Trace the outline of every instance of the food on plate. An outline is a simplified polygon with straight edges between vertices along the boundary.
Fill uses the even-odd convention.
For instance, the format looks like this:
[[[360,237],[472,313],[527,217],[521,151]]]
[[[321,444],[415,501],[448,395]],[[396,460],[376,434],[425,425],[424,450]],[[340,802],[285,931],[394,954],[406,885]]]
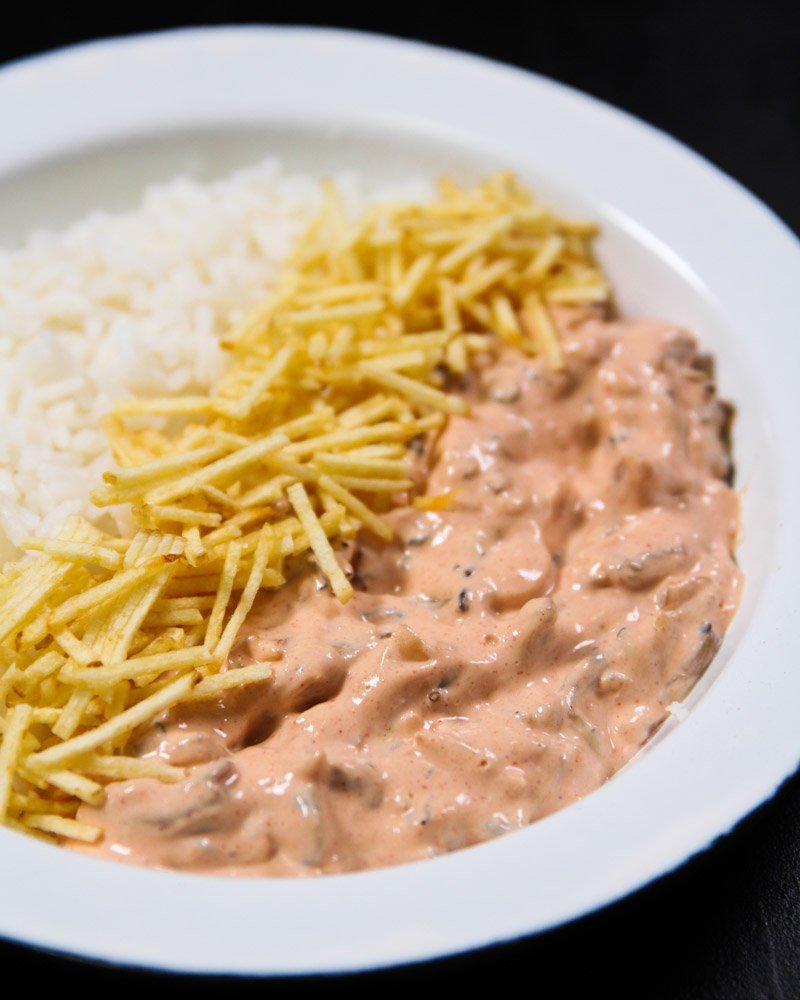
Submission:
[[[729,409],[716,395],[712,363],[688,333],[662,321],[612,319],[610,289],[591,252],[594,225],[556,217],[508,174],[495,174],[470,191],[443,180],[436,199],[373,202],[351,219],[334,184],[324,185],[321,209],[262,298],[221,333],[215,380],[117,400],[103,423],[117,464],[90,493],[95,514],[73,513],[60,531],[14,538],[31,555],[4,566],[0,588],[0,813],[8,824],[96,854],[148,865],[235,874],[302,874],[376,867],[453,850],[527,824],[598,787],[640,748],[707,667],[736,608],[741,580],[734,558],[739,501],[730,486]],[[197,268],[214,269],[214,250]]]

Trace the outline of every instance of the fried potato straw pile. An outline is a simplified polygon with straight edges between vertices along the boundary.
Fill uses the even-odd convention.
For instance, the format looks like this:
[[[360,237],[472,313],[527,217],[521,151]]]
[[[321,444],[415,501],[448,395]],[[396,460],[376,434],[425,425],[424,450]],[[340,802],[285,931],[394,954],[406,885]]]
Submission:
[[[101,804],[105,782],[140,777],[180,782],[185,771],[152,758],[125,756],[133,732],[180,702],[218,698],[227,689],[270,680],[270,663],[228,669],[227,656],[260,590],[281,587],[288,561],[311,555],[341,602],[353,592],[332,545],[364,528],[387,540],[392,531],[380,515],[393,504],[410,502],[415,489],[406,455],[410,440],[438,433],[450,413],[466,414],[466,401],[447,390],[449,377],[465,373],[475,355],[491,349],[492,334],[531,354],[543,354],[554,369],[563,363],[547,304],[605,303],[610,291],[589,250],[595,226],[557,218],[540,205],[509,174],[497,174],[467,193],[446,180],[432,203],[372,205],[357,222],[347,221],[334,187],[327,185],[325,208],[297,248],[273,294],[224,340],[232,362],[211,395],[129,400],[117,406],[106,426],[118,466],[91,495],[98,508],[129,504],[138,532],[121,538],[74,516],[54,539],[28,539],[22,547],[34,554],[2,568],[0,587],[0,821],[42,836],[95,841],[103,832],[74,819],[79,803]],[[419,506],[436,506],[442,498],[416,497]]]

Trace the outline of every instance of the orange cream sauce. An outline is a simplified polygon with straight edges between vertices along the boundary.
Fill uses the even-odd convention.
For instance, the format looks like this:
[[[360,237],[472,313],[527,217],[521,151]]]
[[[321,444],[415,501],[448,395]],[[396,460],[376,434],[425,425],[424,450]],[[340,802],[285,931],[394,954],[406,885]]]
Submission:
[[[687,333],[657,320],[611,322],[566,311],[560,319],[566,370],[554,374],[542,363],[505,348],[463,380],[473,416],[452,418],[438,442],[420,443],[413,461],[430,494],[454,490],[450,507],[433,513],[402,506],[389,515],[397,537],[388,545],[365,536],[341,551],[357,592],[345,607],[332,597],[322,577],[306,570],[279,592],[264,595],[242,630],[230,667],[270,659],[275,680],[205,707],[177,710],[140,735],[134,750],[188,768],[188,781],[172,786],[147,779],[110,784],[103,808],[83,807],[79,818],[105,828],[103,841],[85,852],[144,865],[237,875],[305,875],[383,866],[451,851],[527,825],[596,789],[637,752],[708,666],[736,609],[742,579],[732,556],[738,525],[738,497],[728,485],[727,408],[717,399],[710,363]]]

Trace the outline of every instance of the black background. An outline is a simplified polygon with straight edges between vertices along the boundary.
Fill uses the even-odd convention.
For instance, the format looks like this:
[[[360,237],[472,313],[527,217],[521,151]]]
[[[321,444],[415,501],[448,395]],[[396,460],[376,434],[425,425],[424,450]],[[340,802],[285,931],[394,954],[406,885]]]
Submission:
[[[645,0],[546,2],[484,4],[363,4],[181,3],[114,5],[39,4],[4,12],[0,43],[0,62],[95,38],[197,24],[251,23],[316,24],[383,32],[471,51],[542,73],[606,100],[673,134],[744,184],[800,233],[800,4],[773,0],[749,4],[677,0],[653,5]],[[312,981],[238,981],[171,977],[83,964],[0,942],[0,966],[6,976],[29,971],[33,990],[87,988],[104,997],[121,986],[206,996],[339,989],[383,992],[394,984],[409,991],[475,988],[489,997],[512,991],[522,996],[592,997],[614,991],[615,998],[754,1000],[800,998],[800,777],[795,777],[769,802],[706,853],[624,901],[563,928],[512,944],[415,967]],[[264,935],[281,914],[265,913]]]

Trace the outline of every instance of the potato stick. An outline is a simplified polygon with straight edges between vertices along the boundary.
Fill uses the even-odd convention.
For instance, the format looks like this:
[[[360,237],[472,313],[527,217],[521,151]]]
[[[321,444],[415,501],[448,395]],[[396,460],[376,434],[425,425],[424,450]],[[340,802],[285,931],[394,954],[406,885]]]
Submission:
[[[101,486],[90,491],[89,497],[93,505],[101,508],[118,505],[139,500],[150,484],[144,486],[137,486],[124,489],[114,486]],[[115,458],[119,458],[115,453]]]
[[[57,649],[49,649],[34,659],[24,668],[23,677],[24,682],[28,683],[33,680],[40,680],[56,672],[64,663],[66,659],[64,655]]]
[[[166,558],[168,562],[173,562],[185,553],[185,542],[182,536],[166,533],[162,533],[158,546],[156,554]]]
[[[351,428],[345,428],[312,438],[301,441],[294,442],[284,449],[284,454],[293,458],[301,458],[327,448],[354,446],[379,441],[404,437],[407,432],[407,427],[399,422],[383,422],[378,424]]]
[[[335,513],[335,518],[327,524],[322,520],[330,515],[328,511],[318,518],[326,537],[332,537],[336,534],[342,538],[348,537],[348,532],[354,532],[357,528],[350,528],[350,520],[344,516],[344,508],[338,504],[331,513]],[[310,540],[304,531],[298,538],[292,540],[292,551],[288,554],[299,555],[311,549]]]
[[[450,228],[441,228],[441,223],[431,231],[418,233],[416,239],[425,247],[430,247],[434,250],[442,250],[448,247],[453,247],[463,242],[465,237],[474,231],[474,227],[470,226],[466,227],[462,226]]]
[[[302,328],[309,326],[317,326],[333,322],[342,323],[349,320],[360,319],[381,313],[385,308],[385,302],[383,298],[372,298],[350,303],[345,303],[324,308],[315,308],[289,311],[281,314],[278,320],[279,324]]]
[[[58,769],[54,770],[41,771],[41,776],[48,784],[91,805],[98,805],[103,802],[105,795],[103,787],[90,779],[72,770]]]
[[[182,396],[155,398],[136,398],[118,401],[114,405],[112,413],[116,415],[147,414],[173,414],[215,412],[215,400],[207,396]]]
[[[53,835],[34,829],[26,825],[19,819],[7,816],[5,820],[5,825],[9,828],[15,830],[42,842],[50,844],[57,844],[59,843]]]
[[[204,620],[202,623],[188,627],[185,631],[187,647],[195,647],[201,645],[205,634],[206,624]],[[201,672],[206,670],[207,666],[203,666],[197,669]],[[266,587],[266,582],[261,584]],[[268,569],[265,573],[269,573]]]
[[[92,563],[112,571],[118,568],[122,563],[122,557],[119,552],[102,546],[79,542],[53,539],[26,538],[20,544],[21,549],[42,551],[57,558],[71,562]]]
[[[285,487],[293,481],[293,477],[281,474],[273,477],[243,494],[239,499],[240,507],[245,508],[274,502],[282,497]],[[220,531],[225,530],[221,527]]]
[[[364,446],[360,448],[350,449],[341,454],[341,458],[358,461],[365,460],[365,461],[385,459],[398,460],[403,458],[406,454],[406,447],[401,441],[382,445],[376,444]],[[320,454],[336,454],[324,452]]]
[[[124,565],[126,569],[141,565],[154,555],[158,544],[158,537],[156,532],[143,530],[136,533],[131,542],[125,554]]]
[[[12,781],[17,762],[22,746],[23,739],[31,719],[33,711],[32,706],[21,704],[9,709],[6,719],[7,724],[0,745],[0,823],[5,818],[12,789]]]
[[[231,595],[235,581],[241,555],[241,545],[234,541],[228,546],[224,565],[208,623],[204,643],[205,648],[209,651],[213,650],[217,645],[221,636],[224,617]]]
[[[428,431],[441,429],[445,423],[445,416],[440,412],[434,412],[413,422],[413,427],[415,431],[414,438]]]
[[[50,726],[57,722],[61,714],[62,709],[55,707],[39,707],[35,708],[32,723],[44,723]]]
[[[205,558],[207,551],[205,546],[201,538],[198,526],[195,525],[184,528],[185,550],[185,557],[192,566],[198,566]]]
[[[562,304],[585,304],[602,303],[608,300],[610,296],[610,290],[602,284],[567,287],[558,287],[544,290],[543,294],[546,301]]]
[[[343,358],[351,352],[351,346],[355,337],[355,329],[351,324],[347,324],[338,328],[332,338],[327,354],[328,363],[335,366],[341,364]]]
[[[168,589],[169,596],[178,596],[199,594],[206,595],[211,595],[215,594],[219,585],[219,574],[212,574],[194,577],[188,577],[172,581]],[[237,576],[234,589],[241,589],[246,582],[246,578]]]
[[[132,655],[132,645],[149,617],[152,608],[173,576],[174,567],[168,567],[154,579],[134,589],[125,600],[122,610],[115,616],[108,618],[105,627],[99,635],[94,647],[101,662],[106,665],[118,662]],[[181,623],[168,623],[172,625]]]
[[[188,648],[131,658],[108,666],[81,668],[69,666],[62,670],[62,679],[70,684],[79,685],[87,693],[104,690],[122,680],[134,679],[138,677],[152,674],[156,675],[173,670],[184,670],[215,662],[215,656],[202,646]]]
[[[306,534],[302,534],[300,537],[293,540],[291,550],[288,555],[299,556],[311,550],[311,543]],[[357,531],[360,524],[356,521],[354,527],[350,527],[351,522],[346,517],[339,517],[336,527],[336,534],[343,538],[349,537],[348,532],[352,535]]]
[[[168,783],[176,783],[185,779],[187,775],[184,768],[174,766],[156,758],[139,758],[116,755],[89,754],[77,760],[76,765],[88,773],[116,781],[137,778],[153,778]]]
[[[341,428],[353,428],[363,426],[396,414],[397,402],[394,398],[379,394],[346,410],[339,414],[339,424]]]
[[[64,599],[77,593],[81,592],[85,589],[85,585],[80,587],[69,588],[68,592],[64,594],[64,588],[60,588],[55,594],[51,595],[48,603],[38,615],[28,622],[16,638],[16,645],[20,651],[27,652],[40,645],[46,638],[50,630],[50,604],[57,604],[59,598]]]
[[[561,371],[564,367],[564,362],[557,334],[547,311],[538,295],[532,294],[525,298],[522,316],[532,335],[538,349],[545,357],[550,368],[555,371]]]
[[[494,247],[501,255],[512,255],[525,258],[527,260],[536,255],[543,245],[544,238],[540,236],[517,236],[510,234],[496,240]]]
[[[133,468],[112,470],[103,474],[104,481],[110,485],[126,488],[147,486],[160,479],[208,463],[223,454],[227,449],[223,443],[215,442],[205,446],[175,454],[170,454]]]
[[[232,528],[239,528],[262,521],[274,513],[272,507],[253,507],[248,504],[248,509],[242,510],[226,521],[224,525],[204,536],[203,543],[209,550],[230,538],[237,537],[240,532],[234,535],[228,534]]]
[[[174,562],[185,552],[186,542],[183,537],[155,530],[141,530],[133,537],[125,554],[124,567],[127,569],[144,565],[155,560],[170,563]]]
[[[154,603],[172,576],[175,566],[169,565],[153,578],[134,588],[124,599],[121,605],[107,616],[102,628],[98,632],[92,647],[98,659],[105,664],[112,663],[125,658],[128,654],[130,645]]]
[[[319,499],[323,510],[327,513],[337,509],[342,506],[334,498],[325,492],[321,491],[319,494]]]
[[[227,670],[204,679],[199,682],[185,700],[189,702],[211,699],[229,690],[247,685],[261,682],[271,679],[273,675],[273,670],[267,663],[259,662],[244,667]]]
[[[396,288],[401,281],[403,268],[403,259],[400,247],[396,245],[389,249],[388,254],[388,264],[387,273],[385,279],[386,283]]]
[[[142,627],[148,629],[170,626],[186,626],[200,624],[204,621],[202,613],[198,609],[190,608],[173,608],[175,609],[155,610],[150,612],[145,619]]]
[[[438,261],[436,268],[439,274],[446,275],[455,271],[472,257],[489,246],[496,238],[511,228],[515,220],[513,215],[509,213],[501,216],[481,229],[476,235],[461,243]]]
[[[370,364],[371,368],[391,371],[396,370],[432,367],[440,360],[440,356],[430,354],[418,349],[402,352],[382,354],[371,359]]]
[[[277,549],[282,557],[288,557],[294,553],[294,540],[291,535],[283,535],[285,536],[280,536],[277,545]]]
[[[227,446],[227,451],[234,451],[252,443],[252,439],[240,433],[236,433],[231,430],[224,430],[216,426],[213,432],[214,438]]]
[[[361,362],[359,369],[372,380],[387,387],[394,389],[411,400],[447,413],[465,415],[469,413],[469,406],[463,398],[458,396],[452,396],[433,387],[394,372],[380,370],[371,362]]]
[[[484,303],[479,301],[474,298],[465,297],[459,301],[463,310],[475,319],[479,325],[490,331],[492,324],[492,316],[490,308]]]
[[[490,351],[494,346],[488,336],[484,333],[464,333],[463,338],[466,348],[475,353]]]
[[[365,357],[376,357],[384,354],[415,349],[426,351],[433,349],[445,347],[454,335],[452,331],[440,330],[435,330],[427,332],[411,334],[407,333],[401,336],[387,339],[362,340],[359,345],[359,354]]]
[[[490,287],[500,281],[514,269],[516,261],[507,258],[495,261],[491,264],[472,274],[457,287],[456,292],[459,299],[474,298],[486,291]]]
[[[572,219],[561,217],[558,224],[567,231],[570,237],[582,237],[582,238],[595,236],[599,231],[598,223],[593,221],[582,219]]]
[[[541,279],[556,261],[563,251],[566,245],[563,237],[557,234],[548,235],[539,250],[522,273],[522,280],[535,282]]]
[[[177,627],[169,627],[160,632],[156,637],[149,641],[146,633],[141,633],[136,642],[132,644],[128,652],[129,657],[152,655],[182,648],[186,645],[186,638],[184,629]]]
[[[322,453],[314,454],[314,463],[326,471],[334,474],[339,473],[359,476],[370,476],[401,479],[407,477],[409,472],[409,464],[403,460],[394,460],[351,457],[353,453]]]
[[[454,338],[447,346],[446,351],[446,361],[450,371],[456,374],[461,375],[465,374],[468,368],[469,360],[467,354],[463,337]]]
[[[54,734],[63,740],[69,739],[81,723],[85,711],[91,699],[91,692],[76,690],[72,691],[69,699],[62,710],[58,722],[51,728]]]
[[[200,610],[210,610],[213,606],[213,599],[206,596],[186,596],[182,597],[162,597],[154,604],[154,611],[174,610],[180,608],[194,608]]]
[[[99,658],[94,650],[94,644],[98,638],[103,636],[103,630],[109,618],[110,610],[107,606],[101,606],[87,616],[83,616],[74,623],[73,627],[79,632],[83,627],[82,642],[94,652],[93,662],[99,662]]]
[[[542,293],[547,290],[559,287],[563,288],[574,287],[578,288],[590,285],[604,284],[606,279],[603,273],[597,268],[592,260],[586,259],[581,259],[579,255],[571,253],[562,263],[561,268],[558,273],[550,276],[539,291]]]
[[[92,648],[75,636],[69,628],[64,627],[53,631],[53,637],[55,641],[70,658],[82,666],[86,666],[96,661],[97,657]]]
[[[151,505],[134,506],[133,512],[152,522],[171,521],[183,524],[210,527],[215,527],[219,525],[223,517],[219,512],[192,510],[175,505]]]
[[[229,524],[212,533],[214,537],[208,544],[209,557],[191,568],[199,575],[207,575],[209,571],[213,570],[213,566],[209,569],[209,564],[219,560],[225,556],[219,552],[234,539],[241,538],[244,532],[238,525]],[[181,573],[184,577],[191,574]]]
[[[394,493],[409,489],[414,485],[411,479],[405,479],[401,480],[351,476],[336,473],[335,477],[338,482],[347,489],[363,492],[384,493]]]
[[[63,706],[68,699],[68,691],[59,685],[55,677],[51,676],[41,681],[39,688],[40,697],[45,703]]]
[[[12,582],[20,577],[26,566],[22,561],[14,563],[5,563],[2,567],[2,573],[0,573],[0,596]]]
[[[102,836],[103,831],[99,828],[88,825],[60,815],[38,814],[25,816],[21,822],[23,826],[36,830],[42,831],[69,839],[77,840],[88,843],[96,843]]]
[[[319,477],[319,471],[311,465],[295,462],[289,459],[278,456],[270,456],[268,460],[270,467],[277,469],[282,473],[290,476],[295,480],[306,482],[315,482]]]
[[[78,803],[74,801],[61,801],[43,798],[28,794],[12,792],[10,798],[9,809],[17,812],[34,813],[50,813],[65,816],[74,816]]]
[[[297,282],[294,277],[291,283],[286,283],[282,289],[276,288],[267,300],[254,307],[226,338],[222,345],[229,349],[238,348],[245,341],[255,333],[268,329],[274,309],[281,305],[286,297],[290,295],[296,287]]]
[[[106,742],[128,733],[183,699],[193,686],[195,677],[191,674],[185,674],[120,714],[97,727],[65,742],[46,749],[27,758],[29,766],[42,769],[49,769],[83,754],[96,749]]]
[[[238,501],[230,496],[224,491],[213,486],[206,485],[200,488],[199,493],[213,504],[226,509],[235,513],[240,510],[240,505]]]
[[[124,710],[128,701],[128,696],[131,689],[130,683],[126,681],[115,685],[112,696],[107,705],[106,710],[102,713],[105,719],[110,719],[114,717]]]
[[[30,730],[24,734],[22,748],[22,757],[24,758],[31,753],[38,751],[41,747],[42,743]],[[31,720],[31,726],[33,723],[33,716]]]
[[[493,325],[494,332],[513,345],[519,346],[522,336],[522,330],[513,307],[508,297],[500,294],[493,296],[491,302]]]
[[[454,283],[448,279],[441,279],[438,283],[438,308],[442,323],[446,331],[453,333],[460,332],[463,328]]]
[[[406,439],[414,434],[419,421],[404,423],[391,421],[365,426],[334,431],[318,437],[292,443],[283,450],[286,457],[301,458],[319,451],[340,447],[348,448],[376,442],[384,443],[391,440]],[[379,373],[378,374],[387,378],[403,378],[392,373]]]
[[[258,463],[267,455],[282,448],[290,441],[285,435],[273,434],[244,447],[237,451],[206,466],[202,469],[172,482],[157,487],[145,494],[145,502],[151,504],[162,504],[197,491],[202,485],[217,484],[239,474],[249,466]]]
[[[317,365],[321,365],[329,350],[329,334],[321,330],[318,330],[310,335],[307,347],[307,352],[310,359]]]
[[[431,273],[436,259],[435,254],[427,253],[417,257],[392,291],[390,295],[391,300],[395,307],[401,308],[405,306],[417,290],[422,281]]]
[[[24,676],[21,670],[14,665],[11,665],[0,678],[0,707],[4,704],[9,696],[14,690],[18,684],[21,684]]]
[[[293,299],[299,304],[305,305],[328,304],[353,299],[375,297],[383,291],[382,287],[379,283],[372,281],[363,282],[343,283],[330,288],[322,288],[305,292],[298,292]]]
[[[485,253],[480,253],[470,259],[464,269],[460,280],[456,285],[456,293],[459,299],[472,297],[465,293],[464,286],[477,276],[486,266],[487,262],[487,258]]]
[[[333,419],[333,411],[329,405],[320,405],[310,413],[305,414],[290,421],[278,425],[273,432],[285,435],[291,440],[305,436],[310,433],[326,429],[332,425]]]
[[[393,534],[391,527],[355,496],[329,476],[321,476],[319,483],[320,489],[324,490],[348,509],[368,528],[376,535],[387,540],[391,539]]]
[[[288,366],[295,352],[291,345],[284,345],[276,353],[246,391],[243,396],[228,407],[228,414],[235,419],[242,420],[246,418],[256,403]]]
[[[311,547],[320,565],[322,571],[328,579],[335,595],[344,603],[353,595],[352,587],[341,568],[321,524],[311,505],[302,483],[295,483],[287,489],[287,496],[302,525]]]

